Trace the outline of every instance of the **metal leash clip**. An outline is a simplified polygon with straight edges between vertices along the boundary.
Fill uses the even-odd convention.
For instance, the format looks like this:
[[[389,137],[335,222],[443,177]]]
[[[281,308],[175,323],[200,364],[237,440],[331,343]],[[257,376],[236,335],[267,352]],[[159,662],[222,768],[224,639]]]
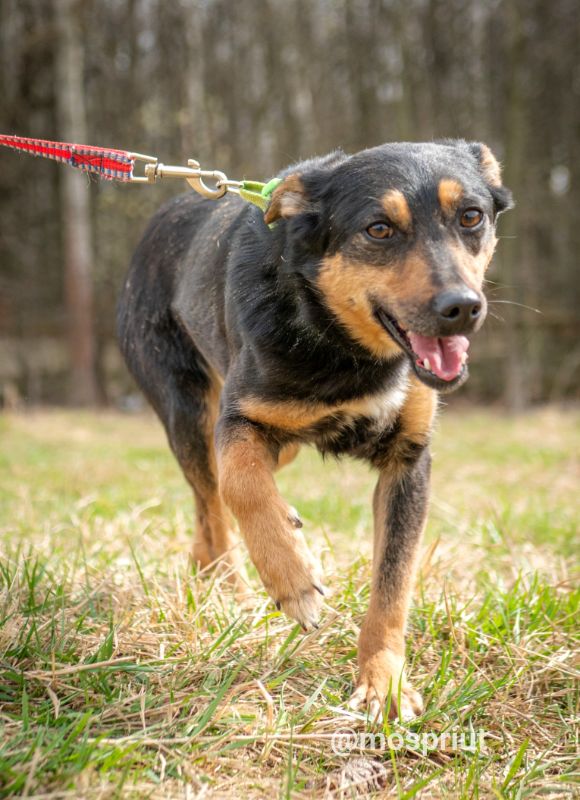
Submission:
[[[157,158],[136,153],[131,153],[130,157],[137,161],[145,162],[144,176],[132,176],[131,183],[154,183],[163,178],[184,178],[194,190],[204,197],[211,199],[218,199],[222,197],[229,191],[238,193],[242,186],[242,182],[231,180],[220,170],[201,170],[199,162],[193,159],[189,159],[186,167],[165,165],[159,162]],[[214,187],[209,186],[204,183],[204,177],[216,183]]]

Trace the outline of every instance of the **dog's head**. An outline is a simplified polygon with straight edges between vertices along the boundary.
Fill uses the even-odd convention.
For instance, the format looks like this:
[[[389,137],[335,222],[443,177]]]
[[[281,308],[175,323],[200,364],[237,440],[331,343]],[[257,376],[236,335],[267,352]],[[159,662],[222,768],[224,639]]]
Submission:
[[[289,268],[301,274],[353,339],[379,358],[388,359],[406,352],[418,377],[430,387],[449,392],[466,380],[468,338],[485,320],[487,305],[482,289],[484,275],[496,245],[495,224],[498,214],[512,206],[511,193],[502,185],[499,164],[486,145],[457,140],[425,144],[388,144],[347,157],[340,152],[320,161],[306,162],[286,176],[274,193],[264,219],[269,223],[284,218],[284,234],[291,253]]]

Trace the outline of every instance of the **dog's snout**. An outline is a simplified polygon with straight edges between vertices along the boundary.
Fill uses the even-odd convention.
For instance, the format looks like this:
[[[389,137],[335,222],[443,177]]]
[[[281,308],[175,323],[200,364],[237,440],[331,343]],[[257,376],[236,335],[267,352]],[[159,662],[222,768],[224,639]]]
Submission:
[[[478,293],[468,287],[444,291],[435,297],[433,304],[433,309],[441,326],[447,335],[462,333],[467,333],[475,328],[482,314],[483,306],[482,300]]]

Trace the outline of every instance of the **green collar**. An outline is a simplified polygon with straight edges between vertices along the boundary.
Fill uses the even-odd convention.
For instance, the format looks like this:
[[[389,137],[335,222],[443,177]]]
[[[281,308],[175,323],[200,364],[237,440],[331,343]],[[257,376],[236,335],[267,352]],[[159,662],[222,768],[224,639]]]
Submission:
[[[262,211],[266,211],[273,192],[282,181],[282,178],[274,178],[266,183],[251,181],[243,181],[239,191],[240,196],[245,200],[258,206]]]

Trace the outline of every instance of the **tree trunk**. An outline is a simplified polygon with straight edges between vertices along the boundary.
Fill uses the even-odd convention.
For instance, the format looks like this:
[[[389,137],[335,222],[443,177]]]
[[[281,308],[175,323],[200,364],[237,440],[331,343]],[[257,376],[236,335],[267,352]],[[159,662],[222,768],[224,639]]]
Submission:
[[[507,187],[521,186],[525,160],[527,126],[524,75],[524,53],[523,22],[517,3],[507,3],[506,8],[507,57],[506,70],[508,78],[507,87],[507,116],[505,134],[505,156],[506,168],[504,177]],[[514,307],[511,314],[506,314],[506,341],[508,350],[506,363],[504,401],[511,412],[519,412],[529,404],[528,383],[529,366],[526,351],[526,334],[521,309]],[[522,229],[521,209],[517,204],[515,209],[508,214],[502,224],[502,247],[503,279],[510,289],[521,291],[526,284],[527,279],[520,263],[522,256],[522,247],[517,238]]]
[[[95,349],[93,319],[92,246],[88,177],[81,173],[67,167],[62,173],[61,190],[61,208],[64,244],[64,282],[68,329],[68,337],[71,365],[69,399],[73,405],[96,405],[98,395],[95,365]],[[57,64],[57,108],[59,135],[63,141],[87,144],[86,119],[83,85],[84,58],[80,20],[81,3],[77,0],[54,0],[58,35]]]

